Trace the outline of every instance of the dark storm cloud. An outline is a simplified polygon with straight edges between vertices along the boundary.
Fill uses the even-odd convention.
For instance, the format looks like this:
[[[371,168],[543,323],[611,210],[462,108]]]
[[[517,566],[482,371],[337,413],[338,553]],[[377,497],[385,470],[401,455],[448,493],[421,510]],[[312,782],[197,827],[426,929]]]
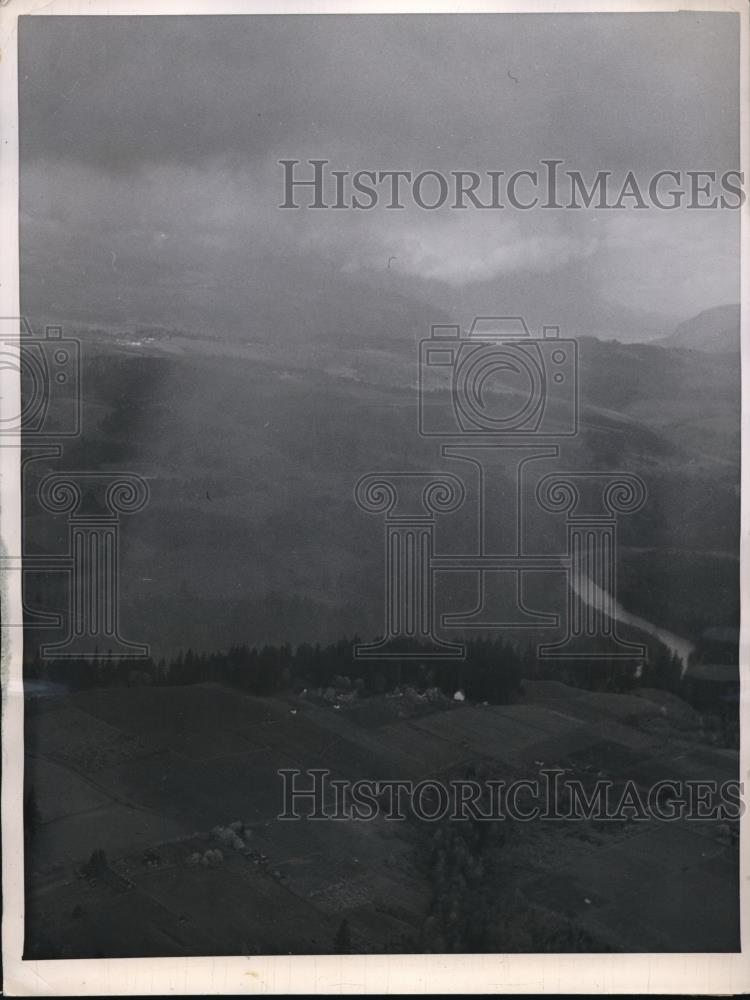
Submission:
[[[323,16],[181,17],[34,17],[21,19],[20,85],[23,159],[69,158],[118,172],[144,164],[171,162],[197,164],[218,158],[231,166],[266,156],[338,154],[357,166],[376,156],[379,163],[486,167],[556,155],[594,169],[735,166],[738,154],[737,117],[738,16],[686,12],[642,15]]]
[[[421,212],[283,212],[277,208],[283,194],[279,158],[328,158],[335,169],[533,170],[544,157],[559,157],[591,179],[597,170],[636,171],[642,180],[661,169],[725,171],[737,167],[739,154],[738,19],[735,14],[682,14],[158,17],[22,17],[19,60],[21,179],[22,307],[56,322],[181,324],[233,335],[251,322],[278,330],[290,290],[314,300],[322,287],[336,287],[335,297],[355,300],[364,283],[441,308],[472,312],[538,308],[545,317],[561,314],[570,329],[631,339],[670,331],[673,324],[708,306],[738,299],[737,212]],[[297,323],[304,306],[296,304],[289,324]]]

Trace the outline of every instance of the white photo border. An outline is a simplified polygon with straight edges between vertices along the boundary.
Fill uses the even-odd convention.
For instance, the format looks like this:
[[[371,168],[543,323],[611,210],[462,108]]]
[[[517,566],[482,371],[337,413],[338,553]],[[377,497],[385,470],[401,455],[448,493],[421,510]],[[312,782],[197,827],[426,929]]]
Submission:
[[[492,993],[665,994],[738,994],[750,990],[750,896],[744,887],[750,877],[750,816],[743,817],[740,836],[741,952],[729,954],[542,954],[258,956],[23,961],[24,910],[22,629],[4,628],[0,658],[2,689],[2,945],[4,992],[11,996],[250,994]],[[750,6],[746,0],[635,0],[609,3],[574,0],[516,2],[443,0],[396,2],[385,0],[296,0],[181,0],[0,0],[0,316],[19,316],[19,195],[17,49],[19,16],[332,14],[351,13],[644,13],[682,11],[737,13],[740,32],[741,170],[750,178],[749,50]],[[750,687],[750,406],[742,404],[740,700],[741,733],[745,735]],[[20,442],[7,439],[0,451],[0,552],[21,551]],[[742,398],[750,400],[750,261],[749,232],[750,200],[741,209]],[[0,575],[3,620],[21,621],[22,609],[19,574]],[[12,370],[0,370],[0,415],[19,411],[20,385]],[[750,741],[740,738],[740,781],[750,782]]]

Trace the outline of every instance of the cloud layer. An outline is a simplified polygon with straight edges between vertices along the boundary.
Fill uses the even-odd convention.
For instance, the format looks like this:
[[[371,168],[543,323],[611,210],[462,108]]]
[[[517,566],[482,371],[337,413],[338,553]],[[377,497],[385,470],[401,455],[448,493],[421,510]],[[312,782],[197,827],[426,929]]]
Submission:
[[[216,326],[234,325],[251,294],[286,281],[312,285],[335,272],[340,295],[346,278],[390,282],[428,302],[478,310],[501,294],[548,302],[584,332],[614,332],[603,317],[627,314],[648,333],[738,295],[738,218],[735,212],[434,212],[283,212],[277,208],[282,191],[279,158],[324,156],[341,169],[531,170],[544,157],[559,157],[583,172],[635,170],[643,178],[660,169],[734,169],[739,157],[738,60],[736,15],[681,14],[581,15],[133,18],[27,18],[22,23],[20,55],[23,293],[25,311],[98,322],[166,317],[177,307],[181,289],[204,290],[205,318],[221,293]]]

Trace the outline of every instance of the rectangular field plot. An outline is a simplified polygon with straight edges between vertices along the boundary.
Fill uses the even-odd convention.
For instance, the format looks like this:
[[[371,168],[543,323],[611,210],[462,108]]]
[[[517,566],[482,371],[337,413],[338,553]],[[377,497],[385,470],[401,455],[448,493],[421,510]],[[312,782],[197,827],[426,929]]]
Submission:
[[[558,716],[539,708],[533,713],[526,713],[520,718],[508,712],[503,714],[481,707],[467,707],[457,711],[433,715],[412,722],[414,726],[441,738],[459,747],[469,748],[476,755],[494,757],[501,760],[518,761],[527,757],[526,750],[544,739],[546,731],[543,727],[548,720],[553,731],[573,732],[578,728],[575,722],[567,722]]]

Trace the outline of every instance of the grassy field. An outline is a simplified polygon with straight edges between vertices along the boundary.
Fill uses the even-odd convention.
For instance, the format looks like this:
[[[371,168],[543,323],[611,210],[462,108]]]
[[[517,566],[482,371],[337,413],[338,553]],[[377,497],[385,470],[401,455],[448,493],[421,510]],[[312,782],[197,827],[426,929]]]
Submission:
[[[210,684],[176,688],[101,689],[35,700],[27,712],[27,787],[33,787],[40,817],[27,848],[27,958],[144,955],[333,952],[338,927],[346,918],[353,950],[378,952],[418,948],[435,889],[420,859],[421,830],[411,822],[279,821],[283,794],[278,768],[326,767],[339,778],[412,778],[464,776],[472,765],[493,778],[533,777],[541,766],[565,768],[570,775],[651,782],[661,777],[736,779],[737,756],[699,743],[678,700],[584,692],[551,682],[527,683],[524,702],[510,707],[444,703],[411,712],[405,701],[385,696],[333,707],[297,697],[259,698]],[[714,823],[651,822],[622,824],[548,823],[520,824],[502,849],[503,876],[490,890],[550,918],[570,921],[612,949],[727,951],[738,947],[738,855]],[[235,821],[245,824],[247,850],[222,847],[223,862],[215,867],[191,864],[190,857],[218,847],[211,829]],[[94,850],[106,852],[107,870],[83,872]]]

